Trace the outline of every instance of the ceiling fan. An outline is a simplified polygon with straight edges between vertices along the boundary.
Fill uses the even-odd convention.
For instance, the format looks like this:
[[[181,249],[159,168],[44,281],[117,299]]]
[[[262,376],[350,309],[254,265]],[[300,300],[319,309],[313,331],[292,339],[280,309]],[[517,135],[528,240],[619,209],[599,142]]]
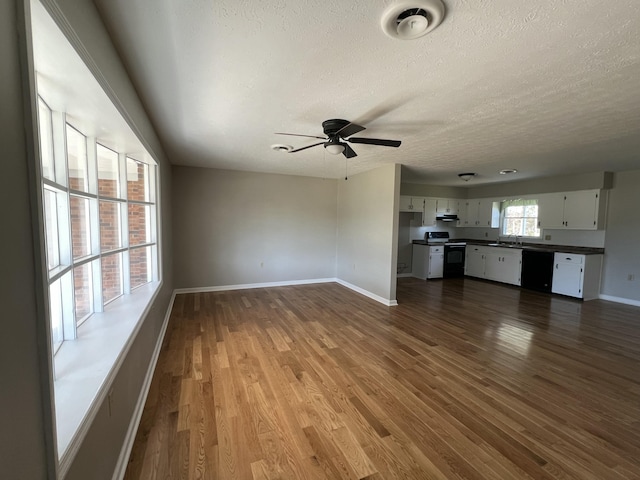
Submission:
[[[277,132],[276,135],[286,135],[320,139],[324,141],[288,151],[293,153],[317,146],[324,145],[326,151],[336,155],[341,153],[347,158],[351,158],[357,156],[356,152],[346,142],[392,147],[399,147],[402,141],[369,138],[361,137],[353,137],[351,136],[366,129],[360,125],[341,119],[331,119],[323,122],[322,124],[325,137],[287,133]]]

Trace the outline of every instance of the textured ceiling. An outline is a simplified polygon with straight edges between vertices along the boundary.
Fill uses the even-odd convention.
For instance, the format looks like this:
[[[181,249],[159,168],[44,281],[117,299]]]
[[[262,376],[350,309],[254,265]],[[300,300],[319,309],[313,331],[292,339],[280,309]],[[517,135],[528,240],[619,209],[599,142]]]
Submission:
[[[479,173],[473,184],[582,172],[640,169],[640,3],[636,0],[596,1],[541,0],[536,2],[505,0],[444,0],[446,11],[443,23],[427,36],[411,41],[392,40],[381,31],[380,20],[390,1],[345,0],[214,0],[95,0],[173,164],[338,178],[344,175],[345,157],[329,155],[321,146],[290,154],[272,151],[269,145],[282,142],[299,148],[315,140],[274,135],[276,131],[322,136],[321,121],[340,117],[368,127],[358,135],[403,140],[400,149],[352,144],[359,156],[347,161],[350,175],[392,162],[406,165],[404,180],[443,185],[461,185],[456,173],[471,171]],[[497,174],[503,168],[516,168],[520,173],[507,177]]]

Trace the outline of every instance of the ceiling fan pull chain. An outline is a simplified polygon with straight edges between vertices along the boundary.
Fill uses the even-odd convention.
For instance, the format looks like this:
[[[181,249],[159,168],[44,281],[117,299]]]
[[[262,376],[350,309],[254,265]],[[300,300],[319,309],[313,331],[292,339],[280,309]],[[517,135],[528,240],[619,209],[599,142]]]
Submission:
[[[345,156],[345,180],[348,180],[347,169],[347,164],[348,160]]]

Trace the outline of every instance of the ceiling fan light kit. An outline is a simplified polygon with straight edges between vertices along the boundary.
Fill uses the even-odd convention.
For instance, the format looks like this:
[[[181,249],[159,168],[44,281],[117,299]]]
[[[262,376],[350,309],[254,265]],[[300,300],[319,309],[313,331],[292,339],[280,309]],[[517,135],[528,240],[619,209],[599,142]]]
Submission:
[[[356,153],[347,142],[390,147],[399,147],[402,141],[396,140],[392,140],[362,137],[351,136],[366,129],[365,127],[342,119],[329,119],[322,123],[324,133],[326,137],[290,133],[276,132],[277,135],[284,135],[319,139],[324,140],[316,143],[295,149],[289,150],[288,153],[294,153],[311,148],[316,146],[323,145],[326,151],[332,154],[337,155],[341,153],[347,158],[357,157]]]
[[[343,153],[345,150],[345,145],[339,142],[325,142],[324,145],[325,150],[330,153],[336,155]]]
[[[392,38],[404,40],[412,40],[423,36],[435,29],[443,20],[445,12],[445,7],[441,0],[401,0],[389,6],[382,16],[381,24],[383,31]]]

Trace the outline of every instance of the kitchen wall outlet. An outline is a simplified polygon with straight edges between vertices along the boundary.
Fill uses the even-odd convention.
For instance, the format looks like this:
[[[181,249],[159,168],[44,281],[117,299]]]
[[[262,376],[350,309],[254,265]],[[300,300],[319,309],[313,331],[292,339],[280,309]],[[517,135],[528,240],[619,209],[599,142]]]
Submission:
[[[633,274],[629,274],[627,278],[628,281],[634,281],[635,279],[635,275]]]
[[[551,235],[547,235],[549,234],[545,235],[544,239],[547,241],[551,240]]]
[[[488,232],[485,232],[485,237],[488,237]]]

